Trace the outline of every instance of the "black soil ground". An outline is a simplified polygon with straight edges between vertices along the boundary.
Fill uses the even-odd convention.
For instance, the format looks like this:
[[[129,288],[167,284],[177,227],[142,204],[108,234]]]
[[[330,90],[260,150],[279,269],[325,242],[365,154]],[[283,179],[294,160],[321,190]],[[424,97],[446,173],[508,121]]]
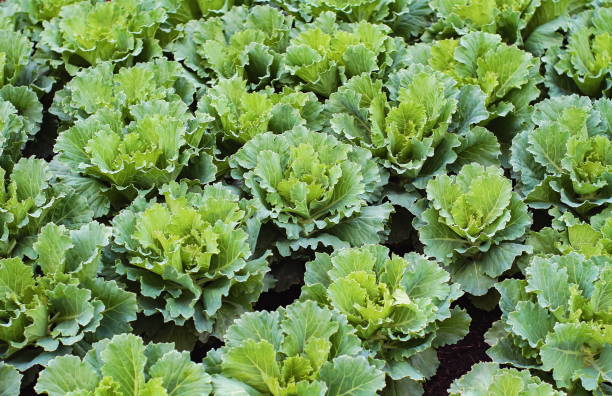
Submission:
[[[490,328],[492,323],[500,317],[501,313],[498,307],[489,312],[475,308],[465,296],[458,301],[458,305],[466,309],[472,318],[469,334],[455,345],[451,345],[440,348],[437,353],[440,364],[439,368],[435,376],[430,379],[425,385],[425,396],[437,396],[448,395],[447,390],[452,382],[469,371],[472,365],[479,362],[491,361],[485,352],[488,346],[484,341],[484,334]]]

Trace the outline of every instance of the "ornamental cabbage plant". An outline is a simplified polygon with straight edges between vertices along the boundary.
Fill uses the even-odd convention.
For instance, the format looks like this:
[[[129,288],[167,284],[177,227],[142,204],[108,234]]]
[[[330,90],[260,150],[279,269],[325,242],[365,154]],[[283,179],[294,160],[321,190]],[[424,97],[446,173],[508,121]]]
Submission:
[[[612,100],[603,99],[593,102],[587,98],[573,95],[555,97],[541,102],[534,106],[532,119],[535,126],[520,133],[513,141],[511,161],[518,183],[518,189],[525,198],[525,202],[535,208],[546,208],[553,205],[564,211],[570,210],[581,216],[589,216],[606,207],[612,200],[612,150],[610,122],[609,118],[612,113]]]
[[[23,0],[21,3],[21,9],[28,14],[29,18],[31,18],[33,22],[41,22],[50,20],[58,16],[63,7],[80,1],[82,0]]]
[[[287,1],[276,1],[280,7],[282,7],[292,14],[297,14],[304,20],[308,22],[326,12],[330,12],[335,14],[344,21],[351,22],[367,21],[373,23],[382,22],[389,14],[394,4],[399,2],[392,0],[360,0],[356,1],[338,0],[329,1],[317,0],[307,0],[301,1],[289,0]]]
[[[513,45],[503,43],[500,35],[481,32],[471,32],[458,39],[449,39],[436,41],[430,44],[417,44],[409,48],[409,58],[411,62],[425,64],[452,77],[461,86],[476,86],[484,97],[486,109],[490,115],[482,123],[488,123],[497,118],[504,117],[504,120],[492,125],[500,140],[509,142],[515,129],[521,125],[529,104],[539,97],[540,92],[537,86],[542,79],[539,73],[539,59]]]
[[[199,110],[209,115],[212,120],[210,124],[212,133],[216,136],[220,156],[224,157],[232,154],[254,137],[265,132],[281,133],[301,125],[316,131],[322,129],[324,121],[323,107],[312,92],[302,92],[286,89],[278,93],[271,93],[264,91],[249,92],[247,88],[247,82],[239,77],[234,77],[230,79],[221,79],[205,92],[198,104]]]
[[[8,85],[0,88],[0,167],[6,171],[10,172],[12,170],[14,163],[20,159],[25,145],[39,130],[42,119],[42,105],[33,91],[26,87],[16,87]]]
[[[45,22],[39,45],[62,59],[55,62],[56,66],[63,66],[67,72],[73,75],[82,67],[94,66],[104,61],[127,65],[161,55],[161,47],[156,37],[159,26],[166,20],[167,16],[163,8],[158,6],[158,2],[154,0],[114,0],[110,2],[99,2],[83,1],[62,7],[57,17]]]
[[[47,75],[48,67],[45,61],[39,57],[34,56],[34,45],[24,32],[19,31],[15,31],[11,28],[2,26],[0,21],[0,88],[6,85],[21,86],[26,86],[38,93],[50,92],[54,80]]]
[[[394,34],[400,37],[413,38],[421,35],[430,22],[433,13],[426,0],[334,0],[330,1],[320,0],[273,0],[272,3],[305,22],[309,22],[325,13],[334,13],[340,22],[358,22],[363,21],[379,24],[383,23],[391,28]]]
[[[612,284],[612,260],[608,257],[594,257],[587,259],[576,252],[561,256],[534,257],[525,271],[526,279],[507,279],[495,286],[501,295],[500,306],[503,315],[486,334],[485,339],[491,347],[486,353],[497,363],[552,373],[557,387],[567,389],[570,394],[580,394],[586,390],[590,394],[601,395],[610,393],[609,377],[612,355],[612,305],[610,299]]]
[[[298,85],[323,97],[328,97],[346,80],[354,76],[364,73],[369,73],[373,75],[385,75],[393,68],[405,63],[405,45],[402,40],[389,37],[389,29],[384,25],[371,24],[367,22],[361,22],[349,24],[339,24],[335,22],[336,17],[334,13],[328,12],[323,14],[312,23],[304,25],[303,30],[291,40],[284,61],[287,72],[295,79]]]
[[[588,258],[592,256],[605,256],[612,257],[612,207],[609,206],[597,215],[591,216],[588,222],[581,221],[570,212],[561,213],[556,207],[548,211],[554,218],[551,227],[546,227],[536,232],[530,232],[526,240],[529,245],[533,247],[533,253],[539,255],[562,255],[576,252]]]
[[[524,396],[528,395],[547,396],[563,396],[567,394],[561,391],[555,390],[553,386],[543,381],[538,377],[533,375],[527,370],[518,370],[510,368],[501,368],[496,363],[476,363],[469,372],[454,381],[449,389],[450,396],[462,396],[466,395],[475,396]]]
[[[266,5],[251,7],[235,7],[221,16],[192,21],[185,25],[182,36],[170,47],[176,60],[182,60],[187,67],[196,72],[199,77],[216,79],[237,76],[247,80],[250,87],[259,88],[275,82],[281,75],[283,59],[282,55],[286,51],[293,22],[292,17],[284,15],[281,11]]]
[[[316,248],[319,243],[337,248],[380,242],[385,232],[385,226],[393,207],[389,204],[374,204],[380,197],[381,188],[386,182],[388,177],[371,158],[370,151],[339,142],[336,138],[325,133],[313,132],[300,126],[290,131],[277,135],[268,132],[258,135],[244,145],[230,160],[233,178],[243,181],[245,191],[254,197],[261,217],[272,222],[282,234],[275,244],[281,255],[287,256],[301,248]]]
[[[10,175],[0,167],[0,257],[19,257],[28,256],[32,258],[36,257],[36,253],[32,250],[32,246],[35,241],[40,230],[46,223],[53,222],[71,228],[76,228],[91,221],[93,215],[92,211],[88,208],[86,200],[67,187],[52,183],[52,175],[46,162],[42,160],[33,158],[22,158],[14,166]]]
[[[338,396],[342,395],[363,396],[375,395],[385,386],[384,373],[365,356],[354,328],[349,325],[345,316],[335,311],[319,307],[313,301],[295,303],[272,312],[264,311],[243,314],[225,333],[223,347],[209,352],[205,360],[208,370],[213,376],[214,394],[270,395],[274,396],[293,395],[304,396],[317,395]]]
[[[102,250],[108,243],[110,229],[96,222],[91,222],[74,231],[50,222],[43,227],[33,248],[37,259],[25,263],[19,258],[0,259],[0,356],[22,370],[37,364],[44,364],[54,356],[70,353],[74,347],[78,350],[86,349],[90,343],[132,329],[128,323],[136,319],[136,296],[120,288],[115,281],[108,281],[98,277]]]
[[[376,358],[385,362],[384,370],[390,379],[387,386],[398,394],[415,395],[424,393],[421,383],[434,375],[438,366],[435,348],[457,342],[468,333],[470,318],[464,310],[450,307],[451,303],[463,294],[458,285],[449,283],[450,275],[435,262],[415,253],[410,253],[403,257],[393,255],[389,257],[389,249],[380,245],[367,245],[363,247],[338,250],[331,254],[317,253],[315,260],[307,263],[301,299],[314,301],[342,313],[354,327],[365,348],[373,352]]]
[[[503,176],[503,169],[493,166],[487,167],[477,164],[468,164],[463,167],[456,176],[440,175],[429,181],[426,189],[427,197],[417,204],[425,210],[413,209],[415,216],[413,224],[418,231],[421,242],[425,245],[424,252],[429,256],[434,257],[448,268],[452,278],[456,282],[467,292],[475,296],[484,295],[492,287],[498,277],[511,268],[515,259],[525,252],[530,252],[530,247],[521,243],[531,223],[531,215],[517,193],[512,191],[512,181]]]
[[[214,176],[212,160],[206,161],[208,157],[201,144],[206,145],[205,133],[209,117],[201,113],[191,114],[184,102],[177,99],[172,101],[152,100],[132,105],[127,114],[113,108],[102,108],[89,118],[76,122],[74,126],[59,134],[54,149],[57,154],[53,164],[60,179],[87,197],[90,206],[97,216],[106,215],[111,209],[119,209],[127,205],[143,190],[149,190],[175,180],[192,159],[198,159],[202,171],[208,169]],[[209,177],[203,173],[197,176],[204,182],[209,181]]]
[[[35,389],[40,394],[51,396],[77,395],[107,395],[128,396],[149,395],[164,396],[168,395],[183,396],[197,395],[206,396],[211,392],[211,379],[202,364],[192,363],[188,352],[180,352],[174,349],[174,345],[169,343],[151,343],[145,344],[141,338],[131,334],[121,334],[94,344],[92,349],[81,359],[76,356],[64,356],[53,359],[40,374]]]
[[[211,333],[219,338],[232,320],[243,312],[249,310],[262,291],[264,275],[269,271],[265,256],[253,258],[250,236],[256,237],[257,224],[246,201],[239,201],[239,196],[229,189],[220,185],[213,185],[202,188],[173,183],[162,188],[164,202],[148,201],[140,197],[129,207],[117,215],[113,221],[114,243],[113,248],[121,257],[116,263],[116,271],[127,278],[139,295],[139,304],[146,317],[160,312],[165,322],[172,322],[177,325],[193,324],[198,333]]]
[[[459,91],[453,79],[424,65],[413,65],[391,75],[386,85],[366,74],[354,77],[332,94],[326,104],[326,109],[331,115],[331,128],[336,135],[349,142],[368,149],[392,174],[422,189],[433,175],[445,172],[447,165],[456,162],[458,148],[465,139],[473,138],[474,142],[464,149],[466,153],[470,151],[475,159],[475,151],[486,146],[484,155],[479,155],[481,160],[492,155],[497,157],[498,145],[495,136],[483,128],[467,131],[463,136],[452,132],[466,131],[469,125],[487,118],[483,100],[467,104],[465,98],[472,97],[473,90],[469,88]],[[384,91],[389,90],[389,98]]]
[[[482,0],[478,1],[470,0],[461,0],[457,1],[447,0],[432,0],[431,7],[436,11],[437,21],[427,30],[432,36],[440,38],[464,34],[474,31],[480,31],[490,33],[499,33],[506,43],[522,43],[521,31],[526,27],[527,22],[536,10],[539,2],[533,2],[522,0]]]
[[[201,13],[205,17],[212,17],[216,15],[222,15],[228,12],[235,6],[245,5],[246,6],[251,6],[255,3],[260,1],[256,0],[191,0],[187,0],[187,4],[192,4],[195,2]],[[183,0],[178,0],[178,1],[185,1]],[[172,0],[173,1],[177,1],[177,0]]]
[[[565,95],[573,93],[595,97],[609,97],[612,86],[612,8],[598,7],[597,10],[588,11],[580,14],[572,20],[568,27],[568,33],[567,44],[554,46],[549,49],[543,59],[546,66],[546,78],[545,83],[552,95]]]
[[[534,54],[541,55],[549,46],[562,44],[563,36],[557,32],[558,28],[566,26],[570,16],[588,7],[589,0],[542,0],[536,1],[516,0],[434,0],[430,4],[436,13],[437,20],[429,28],[424,39],[432,37],[442,38],[464,35],[473,31],[479,31],[499,34],[506,43],[521,45]]]
[[[195,90],[195,85],[179,62],[174,62],[163,59],[157,59],[151,62],[139,63],[132,67],[121,68],[115,72],[116,66],[110,62],[103,62],[94,67],[84,69],[80,71],[60,90],[55,94],[50,111],[68,125],[72,125],[75,121],[87,118],[102,109],[111,109],[119,111],[124,115],[129,115],[130,106],[153,100],[165,100],[171,102],[182,100],[188,106],[192,104]]]

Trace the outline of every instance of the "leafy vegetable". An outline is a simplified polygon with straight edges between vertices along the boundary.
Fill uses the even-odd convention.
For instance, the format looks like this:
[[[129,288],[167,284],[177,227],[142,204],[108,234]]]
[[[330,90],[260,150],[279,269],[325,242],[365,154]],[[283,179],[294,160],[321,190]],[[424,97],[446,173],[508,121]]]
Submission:
[[[339,250],[332,254],[318,253],[316,259],[306,264],[305,285],[302,291],[301,299],[311,299],[322,305],[341,312],[356,329],[356,334],[363,342],[366,349],[373,351],[378,359],[385,361],[385,373],[401,387],[413,387],[412,395],[424,392],[419,384],[435,374],[438,364],[435,348],[441,346],[455,343],[468,333],[470,318],[465,311],[458,308],[450,309],[450,304],[463,294],[458,285],[449,285],[449,275],[438,264],[415,253],[408,254],[403,258],[393,255],[389,259],[389,249],[379,245],[367,245],[363,247]]]
[[[266,5],[251,7],[236,7],[221,16],[189,22],[185,27],[183,34],[172,46],[175,59],[184,61],[185,65],[194,71],[202,78],[209,77],[215,79],[237,76],[247,80],[250,86],[261,87],[274,82],[281,76],[282,55],[285,51],[289,42],[289,35],[292,25],[292,18],[284,15],[277,9]]]
[[[202,365],[191,362],[188,352],[177,352],[173,345],[165,343],[145,345],[142,339],[130,334],[122,334],[95,344],[82,360],[75,356],[56,357],[41,373],[35,388],[37,392],[51,396],[77,395],[109,395],[126,396],[149,395],[172,395],[181,396],[200,395],[205,396],[211,393],[211,379]]]
[[[128,115],[131,106],[154,100],[165,100],[171,102],[182,100],[187,106],[192,105],[195,86],[179,63],[161,59],[149,62],[139,63],[133,67],[125,67],[120,69],[115,73],[115,66],[110,62],[103,62],[96,66],[79,71],[63,88],[55,94],[53,104],[49,111],[69,124],[94,114],[103,109],[110,109],[119,111],[123,116]]]
[[[199,109],[210,116],[212,130],[217,136],[219,153],[222,157],[232,154],[252,138],[264,132],[282,133],[298,126],[306,126],[314,130],[321,130],[323,122],[323,107],[313,93],[304,93],[287,89],[279,93],[269,93],[265,91],[248,92],[246,81],[236,77],[229,79],[220,79],[217,84],[208,90],[199,103]]]
[[[200,10],[204,17],[210,17],[216,15],[221,15],[231,11],[233,6],[247,5],[251,5],[257,1],[247,0],[195,0]],[[194,0],[188,0],[190,2]]]
[[[354,77],[332,94],[326,104],[326,108],[331,115],[331,129],[347,141],[370,150],[391,173],[411,181],[417,186],[423,188],[430,177],[445,171],[447,166],[457,160],[457,147],[461,145],[459,135],[451,132],[459,128],[465,130],[470,124],[487,118],[484,102],[480,101],[470,108],[462,101],[463,109],[457,108],[463,94],[451,78],[426,66],[414,65],[391,75],[385,87],[390,93],[388,100],[381,80],[374,80],[366,74]],[[469,132],[469,136],[477,135],[484,140],[488,137],[497,146],[496,137],[483,128]],[[464,114],[475,114],[468,119],[461,119]],[[467,88],[462,92],[469,95]]]
[[[31,392],[56,396],[196,396],[204,395],[277,396],[410,396],[439,388],[436,372],[450,373],[436,357],[467,334],[471,309],[502,310],[486,337],[493,362],[478,364],[449,388],[452,396],[612,395],[612,99],[612,0],[0,0],[0,396]],[[462,342],[454,359],[473,358]],[[478,314],[476,327],[488,326]]]
[[[515,46],[510,46],[503,43],[499,35],[481,32],[471,32],[458,39],[439,40],[429,44],[417,44],[409,48],[409,57],[412,62],[425,64],[452,77],[461,86],[476,86],[484,95],[486,109],[489,113],[488,118],[482,122],[488,123],[502,116],[504,121],[498,121],[490,125],[498,137],[503,142],[508,142],[524,121],[528,107],[540,94],[537,85],[543,80],[539,74],[539,59]]]
[[[163,8],[157,6],[157,0],[114,0],[110,2],[97,2],[83,1],[62,7],[57,17],[44,23],[44,29],[41,34],[40,45],[61,56],[61,61],[66,70],[73,75],[82,67],[93,66],[105,61],[127,65],[161,55],[161,47],[155,36],[160,24],[164,22],[167,16]]]
[[[51,184],[51,174],[45,161],[32,158],[27,159],[21,158],[15,165],[10,175],[0,168],[0,257],[23,256],[36,257],[32,246],[41,228],[46,224],[52,222],[72,228],[76,228],[91,221],[93,213],[89,209],[85,200],[73,191],[64,186]]]
[[[432,12],[426,0],[359,0],[355,1],[339,0],[328,1],[318,0],[304,0],[300,1],[294,0],[273,0],[273,4],[283,9],[290,14],[298,17],[304,21],[309,22],[325,13],[334,13],[340,21],[355,22],[366,21],[372,23],[383,23],[392,28],[393,32],[400,37],[415,37],[421,34],[429,24]]]
[[[532,232],[527,236],[527,241],[534,249],[534,254],[545,255],[561,255],[576,252],[588,258],[592,256],[607,256],[612,257],[612,207],[608,207],[600,213],[591,217],[589,222],[583,222],[568,212],[561,214],[556,208],[549,211],[555,218],[552,223],[552,227],[546,227],[537,232]]]
[[[505,42],[512,44],[523,45],[532,53],[541,55],[544,50],[553,45],[558,45],[563,41],[563,36],[557,32],[558,28],[566,25],[570,15],[586,8],[589,4],[589,0],[545,0],[537,1],[515,0],[433,0],[430,5],[435,9],[438,20],[429,28],[427,35],[439,38],[450,37],[457,35],[463,35],[473,31],[479,31],[499,34]]]
[[[581,215],[592,213],[612,202],[612,146],[610,138],[609,114],[612,114],[612,101],[605,99],[593,102],[583,97],[573,95],[552,98],[541,102],[535,106],[532,118],[535,128],[526,130],[517,135],[513,142],[511,162],[519,183],[519,190],[525,197],[525,202],[535,208],[544,208],[555,205],[564,210],[571,210]]]
[[[532,375],[526,370],[517,370],[509,368],[500,368],[496,363],[478,363],[473,366],[469,372],[453,382],[449,390],[450,396],[460,396],[464,395],[479,396],[520,396],[525,395],[554,396],[562,396],[566,393],[554,389],[551,385]]]
[[[508,279],[495,286],[501,295],[500,306],[503,316],[487,333],[486,340],[492,347],[486,352],[497,362],[518,367],[551,372],[557,386],[572,392],[578,392],[583,389],[596,394],[605,394],[608,388],[610,360],[612,349],[610,290],[612,283],[612,262],[610,258],[601,257],[588,259],[576,253],[572,253],[562,256],[534,257],[525,271],[526,280]]]
[[[381,75],[389,72],[392,68],[404,63],[404,45],[402,39],[393,39],[388,36],[389,30],[385,25],[376,25],[365,22],[342,25],[336,24],[334,13],[324,13],[314,22],[305,26],[304,30],[292,39],[286,53],[285,64],[287,71],[306,89],[325,97],[336,91],[343,81],[351,77],[366,73]]]
[[[520,243],[531,223],[531,216],[516,192],[512,192],[512,182],[504,177],[502,169],[494,167],[487,167],[477,164],[464,165],[456,176],[440,175],[428,182],[426,202],[421,202],[419,206],[426,207],[422,213],[418,213],[414,220],[414,226],[419,232],[420,239],[424,246],[425,254],[434,257],[448,267],[453,280],[461,285],[464,290],[474,295],[483,295],[492,287],[498,277],[511,268],[515,259],[524,252],[530,252],[530,247]]]
[[[438,19],[429,30],[430,34],[440,37],[465,34],[472,31],[478,31],[500,34],[507,43],[522,43],[520,31],[526,27],[527,23],[536,10],[539,2],[534,2],[519,0],[504,1],[500,0],[482,0],[478,1],[468,0],[453,1],[449,0],[433,0],[430,5],[435,9]]]
[[[14,163],[20,159],[26,143],[38,132],[42,118],[42,106],[35,93],[25,87],[15,87],[8,85],[0,88],[0,168],[10,172],[12,170]]]
[[[77,3],[82,0],[22,0],[20,5],[22,11],[26,12],[33,23],[41,23],[44,21],[48,21],[58,16],[63,7],[72,4]]]
[[[360,356],[362,349],[354,330],[347,322],[346,317],[334,311],[318,307],[313,301],[295,303],[272,312],[264,311],[243,314],[227,331],[224,338],[224,346],[209,353],[205,361],[212,375],[215,393],[220,394],[228,392],[249,395],[269,394],[274,396],[287,395],[320,395],[337,396],[341,395],[368,396],[375,394],[384,387],[384,374],[364,356]]]
[[[115,209],[130,203],[140,191],[156,188],[177,178],[190,161],[200,154],[206,141],[204,136],[209,117],[200,113],[193,115],[182,101],[151,100],[133,105],[125,118],[121,111],[103,107],[94,115],[78,122],[58,136],[54,149],[58,153],[55,164],[60,180],[75,187],[78,191],[86,196],[97,217],[107,214],[111,206]],[[205,173],[197,175],[203,182],[210,181],[210,173],[214,174],[212,160],[204,152],[199,160]]]
[[[244,181],[244,189],[255,198],[262,218],[270,219],[284,234],[275,244],[284,257],[301,248],[315,248],[319,243],[337,248],[379,242],[385,232],[385,225],[392,210],[391,204],[371,205],[380,196],[380,187],[385,184],[387,176],[373,161],[369,152],[360,148],[341,143],[330,135],[310,131],[300,127],[279,135],[268,133],[259,134],[247,143],[231,158],[232,176]]]
[[[127,209],[118,214],[113,221],[114,249],[122,254],[123,260],[116,262],[117,272],[136,284],[139,294],[139,303],[145,315],[162,314],[165,321],[183,325],[188,321],[193,323],[198,333],[211,333],[220,338],[227,325],[241,313],[251,308],[251,304],[256,301],[263,289],[263,277],[269,269],[265,257],[253,259],[248,232],[252,223],[250,209],[230,190],[219,185],[189,189],[187,185],[174,183],[162,188],[165,202],[160,203],[139,198]]]
[[[26,34],[20,31],[13,31],[12,27],[7,26],[3,27],[0,21],[0,89],[6,85],[21,86],[26,86],[33,89],[38,93],[49,92],[54,82],[53,78],[47,75],[48,67],[44,59],[33,56],[34,46]]]
[[[370,0],[351,1],[343,0],[329,1],[327,2],[320,0],[290,1],[278,1],[279,5],[295,13],[299,13],[302,18],[307,21],[317,17],[326,12],[331,12],[342,17],[342,19],[351,22],[367,21],[370,22],[381,22],[389,15],[391,7],[393,6],[394,0],[384,0],[380,1]]]
[[[107,245],[110,231],[104,226],[95,221],[71,231],[63,227],[50,222],[43,227],[33,248],[37,259],[30,265],[17,258],[0,259],[0,356],[21,369],[26,369],[37,364],[43,364],[55,355],[69,354],[76,343],[87,343],[131,330],[129,322],[134,320],[137,308],[135,295],[123,290],[113,281],[107,281],[97,276],[100,265],[101,251]]]
[[[570,23],[568,29],[567,45],[551,47],[543,59],[546,65],[546,85],[553,95],[564,95],[576,93],[594,97],[609,96],[612,85],[612,74],[610,65],[612,61],[612,8],[601,7],[596,11],[588,11],[579,15]]]

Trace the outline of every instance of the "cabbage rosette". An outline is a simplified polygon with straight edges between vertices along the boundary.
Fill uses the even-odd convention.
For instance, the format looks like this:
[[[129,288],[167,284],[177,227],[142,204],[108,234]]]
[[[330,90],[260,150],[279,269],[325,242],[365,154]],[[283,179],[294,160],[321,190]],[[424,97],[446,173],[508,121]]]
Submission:
[[[50,222],[43,227],[33,248],[37,258],[30,263],[25,263],[19,258],[0,259],[0,357],[22,370],[38,364],[45,364],[52,357],[86,349],[91,342],[132,330],[130,322],[136,319],[137,308],[135,295],[125,291],[114,281],[108,281],[98,276],[102,250],[108,243],[110,231],[107,227],[95,222],[91,222],[74,231]]]
[[[389,257],[389,249],[380,245],[367,245],[363,247],[338,250],[331,254],[317,253],[315,260],[306,264],[305,285],[302,290],[301,299],[314,301],[342,313],[356,330],[356,334],[362,341],[365,349],[373,352],[375,357],[385,363],[384,370],[388,377],[386,391],[409,395],[423,394],[422,383],[435,374],[439,365],[435,348],[457,342],[468,333],[470,318],[465,311],[459,308],[450,308],[451,303],[463,294],[458,285],[449,283],[450,277],[437,263],[413,252],[403,257],[393,255]]]
[[[192,362],[188,352],[180,352],[174,349],[174,345],[170,343],[145,343],[140,337],[130,334],[122,334],[93,344],[93,347],[82,359],[76,356],[64,356],[55,358],[41,371],[35,389],[38,393],[53,396],[78,395],[111,395],[130,396],[147,395],[166,396],[170,395],[181,396],[189,396],[193,395],[206,396],[212,392],[211,377],[207,374],[203,365]]]
[[[210,351],[205,359],[205,363],[213,378],[215,394],[271,395],[275,396],[290,395],[304,396],[319,395],[338,396],[342,395],[367,396],[377,394],[385,385],[384,374],[377,366],[377,362],[370,361],[366,356],[354,329],[348,324],[345,316],[335,311],[319,307],[314,301],[298,302],[272,312],[262,311],[243,314],[224,334],[224,347]]]
[[[257,225],[247,201],[239,201],[239,196],[228,188],[216,184],[202,188],[173,183],[162,188],[164,202],[148,201],[140,197],[129,207],[118,214],[113,221],[114,242],[113,250],[119,254],[115,270],[131,282],[131,287],[138,292],[140,307],[146,316],[161,314],[164,321],[180,325],[193,324],[197,333],[210,333],[219,338],[232,320],[243,312],[249,310],[264,288],[263,278],[269,269],[265,256],[253,258],[251,238],[256,237]]]
[[[379,242],[386,231],[385,226],[393,209],[389,203],[374,205],[380,196],[381,188],[386,182],[388,177],[371,158],[370,151],[340,142],[328,134],[310,131],[301,126],[277,136],[268,132],[257,136],[244,145],[230,160],[233,176],[244,183],[243,189],[254,197],[263,219],[270,220],[284,234],[275,244],[282,256],[287,256],[301,248],[315,248],[319,243],[337,248]]]
[[[434,257],[448,268],[454,282],[458,282],[466,292],[476,296],[483,295],[492,287],[498,277],[511,268],[516,258],[525,252],[530,252],[531,248],[521,243],[531,223],[531,217],[526,206],[512,188],[512,181],[504,177],[502,169],[494,166],[487,167],[477,164],[464,165],[456,176],[441,175],[430,180],[426,187],[427,197],[418,203],[413,224],[418,231],[421,242],[425,245],[424,252],[429,256]]]
[[[585,97],[573,95],[547,99],[534,106],[532,118],[533,127],[521,132],[513,141],[511,161],[518,183],[518,189],[525,198],[525,202],[535,208],[546,208],[552,205],[563,211],[571,211],[581,216],[591,216],[612,203],[612,144],[610,139],[612,135],[609,118],[612,113],[612,101],[608,99],[592,101]]]
[[[525,271],[525,279],[507,279],[495,286],[501,296],[500,305],[502,316],[485,335],[485,340],[491,347],[486,353],[497,363],[551,373],[557,387],[565,389],[571,394],[606,394],[610,392],[609,377],[610,361],[612,357],[612,305],[610,298],[612,291],[612,259],[608,257],[594,257],[587,259],[575,252],[563,256],[533,257]]]

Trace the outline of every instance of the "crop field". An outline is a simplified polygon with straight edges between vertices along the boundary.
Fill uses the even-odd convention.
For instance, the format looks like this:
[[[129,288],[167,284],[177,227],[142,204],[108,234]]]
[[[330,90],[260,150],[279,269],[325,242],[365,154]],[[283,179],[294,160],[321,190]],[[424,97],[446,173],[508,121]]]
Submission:
[[[612,0],[0,0],[0,396],[612,396]]]

